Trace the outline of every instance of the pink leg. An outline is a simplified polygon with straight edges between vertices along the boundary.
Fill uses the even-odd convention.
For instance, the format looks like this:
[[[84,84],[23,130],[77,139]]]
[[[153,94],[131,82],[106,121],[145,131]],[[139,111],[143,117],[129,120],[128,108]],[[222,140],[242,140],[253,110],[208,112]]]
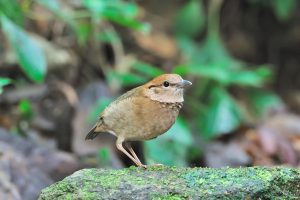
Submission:
[[[122,145],[123,141],[124,140],[120,140],[119,137],[116,142],[116,147],[121,151],[133,161],[137,166],[146,168],[146,165],[143,165],[140,161],[140,160],[133,157],[126,151]]]

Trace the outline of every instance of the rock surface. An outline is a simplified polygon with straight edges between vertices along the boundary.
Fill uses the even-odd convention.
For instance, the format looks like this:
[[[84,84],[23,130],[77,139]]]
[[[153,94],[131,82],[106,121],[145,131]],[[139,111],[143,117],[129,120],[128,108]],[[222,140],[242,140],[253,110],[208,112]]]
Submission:
[[[78,171],[63,180],[43,189],[39,198],[40,200],[65,199],[172,199],[176,200],[183,199],[283,199],[299,199],[300,195],[300,169],[282,168],[284,167],[276,168],[252,167],[246,168],[222,168],[218,169],[202,168],[183,168],[167,167],[151,167],[146,170],[145,169],[133,167],[121,170],[103,169],[86,169]]]

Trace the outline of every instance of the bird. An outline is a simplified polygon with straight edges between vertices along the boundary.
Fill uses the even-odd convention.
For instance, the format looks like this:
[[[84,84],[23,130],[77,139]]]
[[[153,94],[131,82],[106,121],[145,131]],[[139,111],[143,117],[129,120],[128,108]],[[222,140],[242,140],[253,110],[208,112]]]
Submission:
[[[127,156],[139,167],[147,168],[147,165],[142,164],[138,157],[131,146],[130,142],[135,141],[143,141],[153,139],[169,130],[174,123],[183,105],[184,97],[184,90],[189,86],[193,84],[190,81],[182,79],[181,75],[175,74],[163,74],[156,77],[147,83],[132,89],[122,95],[108,105],[100,115],[96,123],[86,136],[85,140],[91,140],[98,136],[101,133],[107,132],[117,137],[116,142],[116,147]]]

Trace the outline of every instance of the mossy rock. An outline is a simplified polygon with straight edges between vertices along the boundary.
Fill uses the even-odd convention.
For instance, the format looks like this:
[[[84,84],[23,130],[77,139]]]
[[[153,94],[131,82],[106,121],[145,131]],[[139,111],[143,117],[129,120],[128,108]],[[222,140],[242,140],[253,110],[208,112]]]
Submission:
[[[243,168],[222,168],[218,169],[204,168],[185,168],[167,167],[152,167],[145,169],[133,167],[121,170],[105,169],[84,169],[76,172],[63,180],[43,189],[39,198],[41,200],[66,199],[136,199],[134,200],[143,199],[172,199],[176,200],[183,199],[278,199],[300,199],[300,170],[280,167],[276,168],[255,167]]]

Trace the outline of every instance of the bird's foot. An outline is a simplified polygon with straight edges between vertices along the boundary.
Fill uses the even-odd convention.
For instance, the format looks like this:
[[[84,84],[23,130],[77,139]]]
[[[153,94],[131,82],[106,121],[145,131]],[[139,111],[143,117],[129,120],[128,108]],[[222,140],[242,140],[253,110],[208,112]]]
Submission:
[[[165,165],[161,164],[157,163],[159,164],[153,164],[149,165],[139,164],[136,166],[141,167],[143,168],[146,169],[149,167],[160,167]]]
[[[143,164],[139,164],[136,166],[141,167],[145,169],[147,169],[148,166]]]

